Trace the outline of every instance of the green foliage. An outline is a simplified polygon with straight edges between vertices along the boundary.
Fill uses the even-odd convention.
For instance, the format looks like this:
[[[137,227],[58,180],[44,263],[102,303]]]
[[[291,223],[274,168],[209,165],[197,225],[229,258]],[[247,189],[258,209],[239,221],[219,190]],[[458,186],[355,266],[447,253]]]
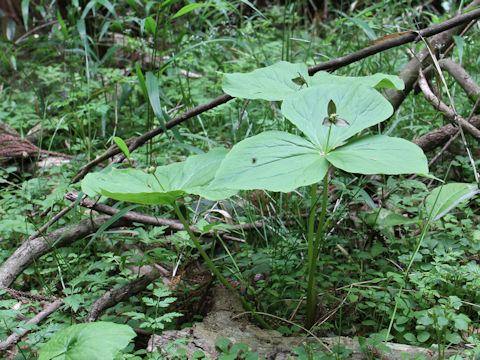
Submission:
[[[85,358],[103,360],[113,359],[116,354],[121,350],[136,336],[134,331],[129,326],[106,322],[98,322],[94,323],[89,323],[73,325],[57,334],[48,341],[39,351],[39,360],[60,359],[78,359]]]
[[[230,94],[272,100],[284,99],[281,112],[307,136],[308,140],[293,134],[278,132],[266,132],[246,139],[235,145],[222,163],[211,188],[260,189],[288,192],[300,187],[318,182],[325,176],[329,163],[345,171],[366,174],[382,173],[386,174],[417,173],[428,173],[426,157],[417,146],[402,139],[385,137],[380,135],[362,137],[346,143],[344,142],[361,131],[384,120],[392,114],[392,108],[388,101],[376,91],[361,83],[375,85],[381,81],[379,76],[375,76],[375,81],[351,78],[350,83],[340,81],[336,83],[314,82],[315,75],[310,82],[307,74],[306,85],[311,84],[308,88],[299,90],[288,87],[294,78],[296,70],[306,72],[306,66],[282,62],[267,68],[257,70],[243,76],[237,73],[228,78],[226,89]],[[321,121],[327,116],[328,104],[332,99],[338,110],[338,114],[349,122],[350,126],[346,127],[332,126],[322,126]],[[387,81],[391,86],[402,81],[397,80]],[[267,89],[260,92],[258,84]],[[263,81],[266,77],[270,82]],[[402,158],[397,157],[402,152]]]
[[[169,307],[177,298],[171,297],[170,298],[171,292],[165,288],[161,287],[153,290],[153,294],[154,298],[150,297],[143,297],[142,302],[153,311],[143,312],[125,312],[124,315],[129,317],[134,320],[139,321],[139,327],[154,331],[163,330],[166,324],[171,323],[175,318],[183,316],[181,313],[175,312],[169,312],[159,315],[160,311]]]
[[[340,153],[340,149],[362,137],[386,135],[410,140],[424,135],[444,120],[421,96],[409,96],[389,121],[354,132],[357,104],[341,97],[322,99],[313,119],[294,111],[315,86],[357,85],[378,99],[376,92],[386,87],[402,89],[398,78],[381,73],[398,73],[408,61],[403,48],[392,49],[336,70],[335,75],[323,72],[308,77],[307,66],[353,52],[367,45],[371,37],[425,26],[448,18],[458,10],[453,3],[443,15],[416,11],[406,0],[365,5],[360,1],[353,12],[329,13],[327,23],[309,22],[304,1],[256,8],[247,1],[217,2],[194,8],[172,1],[109,0],[73,2],[57,12],[56,1],[22,1],[21,17],[26,28],[36,30],[19,40],[21,27],[10,21],[0,43],[0,120],[14,127],[24,137],[34,126],[42,128],[37,146],[76,156],[70,164],[39,171],[22,159],[0,166],[0,263],[6,260],[23,240],[44,224],[50,216],[68,204],[62,198],[75,172],[89,159],[101,154],[115,136],[125,139],[144,133],[188,109],[217,97],[222,91],[244,98],[270,98],[272,102],[249,101],[234,100],[180,124],[131,155],[131,166],[145,168],[183,162],[190,153],[199,154],[221,144],[239,144],[257,135],[267,143],[277,141],[262,134],[267,130],[282,134],[307,149],[296,158],[309,165],[307,177],[322,180],[315,172],[330,163],[351,172],[358,170],[341,161],[350,153]],[[330,221],[319,251],[317,282],[321,301],[317,306],[318,317],[331,316],[316,330],[330,334],[350,335],[365,334],[369,346],[381,346],[397,296],[401,293],[390,339],[425,346],[436,343],[443,349],[459,339],[476,347],[466,350],[464,356],[479,357],[479,338],[474,329],[480,318],[475,305],[479,303],[477,254],[480,249],[480,233],[477,228],[479,200],[472,197],[468,205],[463,196],[476,192],[471,164],[467,156],[446,152],[429,170],[443,179],[451,162],[448,180],[459,184],[447,184],[428,193],[425,179],[413,180],[385,176],[367,177],[336,172],[329,183]],[[190,265],[193,247],[185,231],[166,235],[162,228],[139,227],[109,231],[49,253],[23,272],[12,288],[64,297],[65,305],[19,343],[22,358],[35,358],[38,347],[69,324],[84,321],[94,301],[109,289],[121,287],[139,275],[132,268],[154,263]],[[224,275],[241,279],[246,297],[259,309],[286,318],[305,316],[297,306],[306,291],[306,260],[308,249],[305,239],[308,211],[315,201],[293,174],[303,165],[299,160],[279,184],[266,180],[261,185],[296,191],[289,193],[247,192],[222,203],[238,223],[262,222],[262,228],[235,235],[247,242],[233,245],[226,241],[231,257],[216,248],[215,261]],[[157,322],[156,312],[165,297],[145,295],[117,305],[101,319],[116,321],[122,313],[132,326],[150,329],[177,326],[162,320]],[[0,289],[0,340],[4,339],[24,323],[40,305],[33,303],[21,307]],[[451,52],[472,75],[479,68],[478,33],[453,38],[458,47]],[[452,78],[446,78],[459,114],[469,114],[474,103]],[[199,217],[198,227],[207,230],[218,226],[206,223],[202,216],[215,220],[215,210],[199,211],[193,197],[181,192],[187,212]],[[79,206],[48,228],[48,232],[90,217]],[[321,125],[328,115],[328,100],[334,100],[337,115],[352,125],[346,128]],[[322,150],[327,147],[325,132],[330,132],[332,152],[320,160],[310,152],[318,136]],[[432,228],[413,255],[425,218],[431,214]],[[137,209],[160,217],[171,216],[163,205]],[[362,124],[392,115],[385,106],[362,120]],[[248,167],[262,160],[263,148],[240,160]],[[122,354],[126,358],[160,358],[159,354]],[[182,312],[184,304],[180,298],[167,313]],[[363,170],[374,164],[370,153],[361,161]],[[290,110],[277,103],[291,97]],[[181,360],[187,356],[170,348],[171,354]],[[353,135],[337,143],[334,139],[349,132]],[[413,257],[408,278],[403,273]],[[416,52],[424,45],[411,44]],[[305,347],[301,356],[312,356]],[[312,109],[318,101],[311,95]]]
[[[109,168],[100,173],[88,174],[82,182],[82,190],[87,194],[92,196],[100,194],[119,200],[148,204],[171,204],[178,198],[187,194],[197,194],[209,199],[221,199],[233,195],[236,191],[226,190],[210,190],[206,189],[213,179],[216,170],[228,151],[222,148],[217,148],[206,154],[191,156],[184,162],[159,167],[152,172],[145,173],[141,170],[132,168],[124,169]]]
[[[259,355],[257,353],[250,351],[248,345],[241,342],[234,344],[227,338],[218,338],[215,343],[216,348],[222,352],[218,358],[220,360],[238,360],[242,359],[249,360],[260,360],[264,358],[259,359]]]
[[[436,221],[445,215],[462,202],[471,198],[480,192],[480,190],[476,184],[451,183],[433,189],[425,201],[427,213],[432,221]]]

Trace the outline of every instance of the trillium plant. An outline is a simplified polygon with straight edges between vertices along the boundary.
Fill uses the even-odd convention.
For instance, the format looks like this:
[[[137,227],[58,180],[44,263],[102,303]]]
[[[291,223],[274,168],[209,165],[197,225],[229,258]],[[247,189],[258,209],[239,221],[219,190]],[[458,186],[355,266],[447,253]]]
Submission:
[[[283,101],[281,108],[283,114],[304,136],[278,131],[267,131],[244,140],[235,145],[225,157],[210,188],[257,189],[288,192],[302,186],[310,186],[311,206],[307,233],[308,249],[308,266],[307,309],[306,326],[311,327],[315,321],[316,299],[316,288],[315,277],[320,245],[328,225],[327,213],[328,203],[328,170],[330,166],[350,173],[369,174],[381,174],[428,173],[428,163],[423,151],[416,145],[403,139],[378,135],[361,135],[362,131],[387,119],[393,112],[392,106],[376,89],[384,87],[403,89],[404,84],[399,77],[381,74],[364,77],[341,77],[322,72],[310,77],[306,65],[282,62],[245,74],[225,74],[223,90],[233,96],[254,99],[277,100]],[[317,199],[317,185],[321,180],[323,184],[321,199]],[[317,209],[320,203],[321,209],[317,223]]]
[[[238,191],[259,189],[272,191],[289,192],[308,185],[311,196],[311,205],[307,233],[308,244],[306,326],[311,327],[315,320],[316,298],[316,285],[315,278],[320,245],[325,235],[329,220],[327,216],[328,198],[329,167],[337,168],[346,172],[364,174],[403,174],[407,173],[428,174],[427,160],[423,152],[417,145],[400,138],[363,134],[364,130],[383,121],[393,114],[392,105],[376,90],[383,88],[403,89],[403,81],[395,76],[380,74],[363,77],[339,77],[322,71],[310,77],[306,64],[279,63],[244,74],[225,74],[223,80],[223,90],[234,97],[275,101],[282,101],[281,112],[299,131],[295,134],[279,131],[267,131],[239,142],[230,150],[218,148],[204,154],[191,156],[186,161],[143,171],[139,169],[111,169],[98,173],[89,174],[82,182],[82,191],[91,196],[100,194],[114,199],[138,203],[171,205],[209,268],[228,289],[232,287],[216,267],[190,229],[188,222],[178,208],[177,200],[187,194],[194,194],[213,200],[228,198]],[[322,185],[321,197],[317,198],[317,189],[321,181]],[[250,305],[242,298],[244,305],[251,310]]]

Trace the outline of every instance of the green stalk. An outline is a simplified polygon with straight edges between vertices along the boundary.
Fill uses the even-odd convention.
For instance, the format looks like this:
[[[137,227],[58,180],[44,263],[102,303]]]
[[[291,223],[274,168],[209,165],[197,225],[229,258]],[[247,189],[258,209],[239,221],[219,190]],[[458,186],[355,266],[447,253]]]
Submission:
[[[317,184],[312,185],[311,192],[311,196],[312,202],[309,220],[307,237],[308,245],[308,266],[307,270],[308,274],[307,297],[307,304],[306,327],[311,328],[315,321],[315,314],[317,301],[316,288],[316,271],[319,248],[321,237],[324,231],[328,198],[328,171],[323,180],[323,186],[322,209],[319,222],[315,231],[316,198]]]
[[[308,241],[307,262],[307,274],[308,278],[307,293],[307,310],[306,327],[309,328],[313,325],[314,317],[315,319],[316,297],[315,275],[314,267],[316,262],[314,257],[316,253],[314,247],[315,240],[314,239],[314,235],[316,207],[316,202],[317,182],[311,186],[311,205],[309,218],[308,222],[307,243]]]
[[[316,258],[318,258],[318,253],[320,246],[321,237],[324,233],[329,221],[326,222],[326,216],[328,201],[328,171],[323,180],[322,208],[322,210],[316,233],[315,247],[316,253]]]
[[[407,283],[410,269],[413,264],[415,258],[426,235],[430,227],[430,220],[428,220],[423,229],[419,239],[417,242],[414,252],[411,257],[408,265],[404,273],[404,281],[402,285],[399,290],[398,295],[395,299],[395,304],[388,328],[386,333],[385,342],[387,341],[392,329],[395,318],[396,312],[397,312],[399,299]]]
[[[226,279],[218,269],[208,255],[201,245],[199,241],[191,229],[187,221],[181,212],[176,202],[173,202],[172,205],[174,209],[177,216],[183,225],[189,236],[191,240],[192,240],[198,251],[205,261],[208,267],[216,276],[223,285],[229,290],[236,292],[234,288]],[[267,329],[271,329],[271,327],[256,313],[252,307],[246,300],[243,296],[240,296],[240,299],[245,309],[250,312],[256,321],[263,327]]]

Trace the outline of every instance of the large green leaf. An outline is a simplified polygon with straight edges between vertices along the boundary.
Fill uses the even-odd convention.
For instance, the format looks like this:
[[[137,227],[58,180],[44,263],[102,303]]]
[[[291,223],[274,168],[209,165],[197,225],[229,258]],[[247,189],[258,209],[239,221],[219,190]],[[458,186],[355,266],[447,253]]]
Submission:
[[[216,148],[208,153],[189,157],[186,161],[159,167],[155,170],[155,175],[147,173],[142,170],[133,168],[121,169],[112,168],[111,170],[98,173],[88,174],[82,181],[82,191],[91,196],[99,194],[118,200],[147,204],[170,204],[180,197],[186,194],[196,194],[211,200],[217,200],[229,197],[236,191],[225,189],[205,189],[214,178],[215,172],[229,150],[222,148]]]
[[[93,360],[106,360],[113,359],[118,352],[127,346],[129,341],[137,335],[130,326],[107,322],[96,322],[73,325],[61,331],[52,337],[39,351],[39,360],[48,360],[52,359],[59,360],[82,360],[86,359]]]
[[[476,184],[462,183],[450,183],[433,189],[430,194],[426,197],[425,202],[427,213],[432,221],[436,221],[445,215],[460,203],[469,199],[479,193],[480,190]]]
[[[262,189],[274,191],[290,192],[299,187],[317,182],[323,178],[328,169],[328,163],[311,142],[298,136],[283,132],[275,131],[268,131],[241,141],[232,148],[223,161],[210,187],[214,189],[218,187],[249,190],[254,189]]]
[[[413,143],[403,139],[381,135],[375,136],[366,136],[353,141],[330,152],[326,156],[327,160],[336,167],[348,172],[366,174],[398,174],[411,173],[428,174],[428,162],[422,150],[418,146]]]
[[[308,76],[308,69],[306,65],[301,63],[295,64],[283,61],[281,61],[270,66],[255,70],[249,73],[240,73],[224,74],[222,87],[225,93],[235,97],[253,99],[261,99],[273,101],[278,100],[282,100],[304,87],[310,86],[331,84],[340,85],[344,84],[349,86],[362,85],[378,88],[395,88],[401,91],[404,87],[404,82],[397,76],[378,73],[373,75],[361,77],[346,77],[333,75],[323,71],[317,73],[312,77]],[[304,85],[300,84],[304,81]]]
[[[235,97],[253,99],[263,99],[272,101],[281,100],[299,90],[302,86],[295,83],[292,79],[301,77],[308,81],[308,67],[304,64],[294,64],[282,61],[270,66],[255,70],[249,73],[238,73],[224,74],[222,86],[225,93]]]
[[[404,90],[404,83],[402,79],[395,75],[391,75],[378,73],[368,76],[358,77],[340,76],[334,75],[324,71],[319,71],[309,81],[310,86],[333,84],[339,84],[356,85],[358,84],[378,88],[394,88],[400,90]]]
[[[379,93],[375,89],[362,85],[355,85],[330,83],[321,86],[317,86],[304,89],[286,98],[281,107],[283,114],[304,133],[311,141],[319,146],[323,151],[327,152],[339,145],[344,141],[362,130],[376,124],[388,118],[394,112],[391,104]],[[337,114],[348,121],[349,127],[332,126],[328,137],[330,127],[322,125],[324,119],[328,114],[328,104],[331,99],[335,103]]]

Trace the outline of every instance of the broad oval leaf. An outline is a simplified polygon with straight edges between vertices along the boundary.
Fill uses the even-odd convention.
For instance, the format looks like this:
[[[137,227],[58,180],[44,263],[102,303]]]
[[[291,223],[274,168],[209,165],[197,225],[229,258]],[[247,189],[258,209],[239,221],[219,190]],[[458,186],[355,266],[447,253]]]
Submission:
[[[273,101],[282,100],[301,89],[303,85],[298,85],[294,80],[298,78],[304,78],[308,83],[308,67],[304,64],[293,64],[285,61],[281,61],[270,66],[255,70],[249,73],[238,73],[224,74],[223,78],[222,87],[225,93],[235,97],[251,99],[261,99]]]
[[[425,155],[420,147],[404,139],[379,135],[373,136],[366,136],[353,141],[330,152],[326,156],[327,160],[334,166],[347,172],[365,174],[391,174],[389,175],[412,173],[424,174],[428,173],[428,162]]]
[[[229,150],[222,148],[216,148],[208,153],[189,157],[186,161],[158,167],[155,172],[155,176],[135,168],[121,169],[114,168],[110,170],[89,174],[82,181],[82,191],[90,196],[100,194],[118,200],[152,205],[161,204],[171,204],[178,198],[186,194],[192,194],[199,195],[211,200],[218,200],[232,196],[236,191],[227,189],[206,189],[214,177],[215,173]]]
[[[118,352],[127,346],[131,339],[137,335],[129,325],[123,325],[110,322],[95,322],[73,325],[61,331],[52,337],[39,351],[39,360],[48,360],[53,359],[57,360],[76,359],[106,360],[113,359]]]
[[[295,135],[278,131],[268,131],[241,141],[232,148],[223,161],[210,188],[228,188],[248,190],[257,189],[262,189],[274,191],[290,192],[299,187],[312,184],[322,180],[328,169],[328,163],[315,146],[307,140]]]
[[[316,86],[304,89],[286,98],[281,107],[282,113],[306,135],[312,142],[320,147],[325,153],[338,146],[344,141],[362,130],[387,119],[394,112],[391,104],[379,93],[375,89],[362,85],[358,85],[329,83],[321,86]],[[322,125],[324,118],[328,116],[328,105],[331,99],[335,103],[338,116],[346,120],[350,126],[346,127],[334,126],[330,127]]]
[[[432,190],[425,200],[425,204],[428,215],[432,222],[438,220],[462,202],[471,198],[480,192],[480,190],[476,184],[462,183],[450,183],[436,188]]]
[[[372,75],[360,77],[338,76],[324,71],[320,71],[310,78],[310,85],[312,86],[330,84],[334,84],[363,85],[379,89],[382,88],[393,88],[399,90],[403,90],[405,86],[403,81],[400,77],[393,75],[378,73]]]

